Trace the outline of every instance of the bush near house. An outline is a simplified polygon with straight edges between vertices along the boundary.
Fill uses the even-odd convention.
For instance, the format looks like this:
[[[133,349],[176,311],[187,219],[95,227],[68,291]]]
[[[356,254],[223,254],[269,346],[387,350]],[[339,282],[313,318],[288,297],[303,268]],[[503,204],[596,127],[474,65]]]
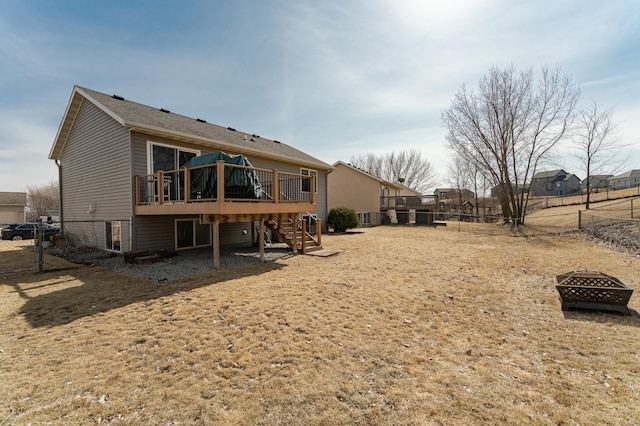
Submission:
[[[342,206],[331,209],[328,216],[328,225],[333,228],[335,232],[343,232],[347,230],[347,229],[356,228],[359,226],[359,219],[357,214],[355,210],[351,208]]]

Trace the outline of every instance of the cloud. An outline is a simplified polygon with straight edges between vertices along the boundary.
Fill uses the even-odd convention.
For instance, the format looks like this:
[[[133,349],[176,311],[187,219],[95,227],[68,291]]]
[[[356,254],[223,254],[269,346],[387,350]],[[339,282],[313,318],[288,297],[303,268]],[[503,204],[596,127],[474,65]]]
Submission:
[[[523,68],[558,65],[581,83],[586,98],[594,98],[603,106],[616,105],[616,114],[625,120],[625,134],[640,135],[634,120],[640,60],[635,53],[638,45],[640,10],[632,1],[589,2],[586,6],[579,0],[527,2],[499,0],[404,1],[374,0],[303,2],[162,4],[82,3],[76,5],[13,3],[0,13],[0,44],[3,102],[0,106],[0,149],[20,152],[31,149],[46,157],[72,88],[76,84],[223,125],[228,125],[287,142],[329,163],[359,154],[417,148],[439,165],[448,162],[439,115],[464,82],[474,88],[491,65]]]

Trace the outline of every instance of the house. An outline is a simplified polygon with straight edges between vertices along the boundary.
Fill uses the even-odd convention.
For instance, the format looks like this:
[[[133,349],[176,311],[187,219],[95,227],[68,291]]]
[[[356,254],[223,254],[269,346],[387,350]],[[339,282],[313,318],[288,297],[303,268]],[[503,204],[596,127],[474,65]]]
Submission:
[[[27,194],[24,192],[0,192],[0,225],[5,224],[13,224],[24,223],[26,220],[26,214]]]
[[[328,177],[329,199],[329,208],[344,206],[352,208],[358,213],[361,226],[375,226],[385,223],[431,223],[435,204],[431,196],[423,196],[416,191],[400,183],[389,182],[347,163],[339,161],[332,165],[333,169]]]
[[[556,170],[539,172],[533,176],[530,188],[530,194],[533,196],[564,196],[573,194],[579,191],[581,181],[576,175],[568,173],[561,169]]]
[[[329,210],[342,206],[353,208],[358,214],[361,226],[376,226],[382,224],[381,197],[395,195],[402,189],[401,185],[388,182],[350,164],[339,161],[332,165],[333,169],[328,176],[328,204]]]
[[[591,175],[581,181],[581,189],[586,190],[587,188],[587,182],[589,185],[589,189],[592,191],[596,191],[600,189],[609,188],[609,181],[614,175]]]
[[[490,196],[499,200],[502,198],[503,190],[503,185],[496,185],[490,189]],[[517,195],[521,195],[529,191],[528,186],[523,184],[517,184]],[[516,185],[512,183],[510,185],[514,193],[516,193]],[[509,184],[504,183],[508,187]]]
[[[467,200],[471,200],[475,198],[475,193],[472,191],[467,189],[449,188],[436,188],[434,191],[434,195],[436,195],[440,201],[444,200],[461,201],[463,202]]]
[[[614,190],[630,188],[640,186],[640,169],[634,169],[629,171],[613,177],[609,177],[609,187]]]
[[[176,250],[212,246],[215,267],[219,267],[219,247],[257,243],[263,255],[263,239],[267,228],[298,251],[305,251],[311,244],[319,245],[321,228],[327,217],[327,174],[331,166],[285,143],[226,127],[127,100],[119,95],[110,95],[74,86],[49,155],[59,167],[61,194],[61,225],[64,235],[80,245],[93,246],[116,252],[164,250]]]

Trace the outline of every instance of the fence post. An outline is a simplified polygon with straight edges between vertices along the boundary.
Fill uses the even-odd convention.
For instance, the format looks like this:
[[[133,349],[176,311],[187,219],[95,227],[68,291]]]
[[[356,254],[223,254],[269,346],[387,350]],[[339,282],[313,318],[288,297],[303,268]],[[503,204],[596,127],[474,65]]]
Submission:
[[[582,229],[581,216],[581,210],[578,210],[578,228],[579,230]]]
[[[43,272],[44,245],[44,229],[43,225],[42,218],[37,219],[36,231],[34,234],[34,240],[38,243],[38,268],[39,272]]]

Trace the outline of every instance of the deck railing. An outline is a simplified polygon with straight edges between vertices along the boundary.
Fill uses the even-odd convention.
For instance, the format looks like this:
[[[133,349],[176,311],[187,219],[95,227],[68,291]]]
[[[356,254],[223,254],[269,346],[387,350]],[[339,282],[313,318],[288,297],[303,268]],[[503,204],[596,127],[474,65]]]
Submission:
[[[397,209],[414,208],[428,206],[436,206],[438,198],[436,195],[422,195],[420,196],[382,196],[380,199],[380,205],[382,210],[391,209]]]
[[[135,177],[136,205],[182,204],[204,202],[222,202],[233,201],[277,203],[314,203],[315,177],[273,170],[236,165],[219,161],[214,164],[159,172]]]

